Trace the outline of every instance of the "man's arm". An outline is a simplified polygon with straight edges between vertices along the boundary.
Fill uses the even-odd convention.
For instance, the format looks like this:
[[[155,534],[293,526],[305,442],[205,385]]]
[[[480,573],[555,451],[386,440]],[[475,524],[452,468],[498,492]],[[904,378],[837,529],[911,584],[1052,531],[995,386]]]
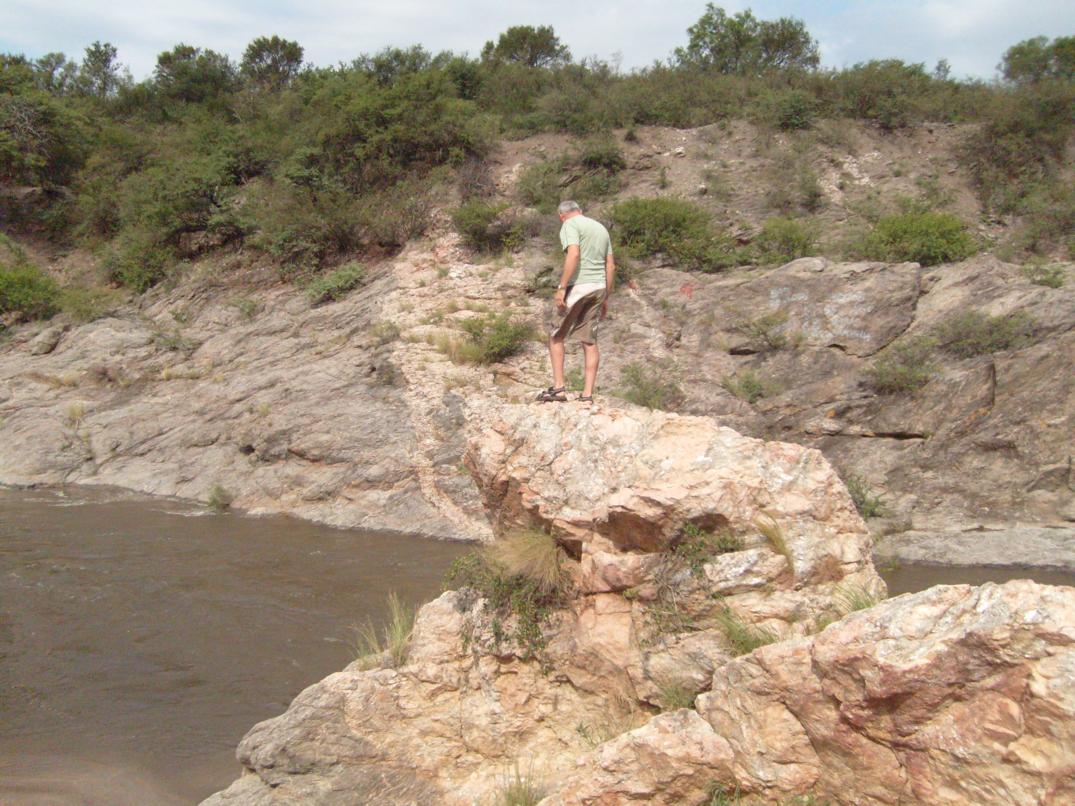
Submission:
[[[566,249],[563,270],[554,300],[558,308],[562,308],[566,307],[566,285],[573,275],[579,263],[580,257],[580,247],[576,244],[571,244]]]
[[[616,267],[614,257],[610,250],[606,255],[605,264],[605,269],[606,291],[602,304],[600,312],[600,319],[604,319],[607,315],[609,297],[613,291]]]

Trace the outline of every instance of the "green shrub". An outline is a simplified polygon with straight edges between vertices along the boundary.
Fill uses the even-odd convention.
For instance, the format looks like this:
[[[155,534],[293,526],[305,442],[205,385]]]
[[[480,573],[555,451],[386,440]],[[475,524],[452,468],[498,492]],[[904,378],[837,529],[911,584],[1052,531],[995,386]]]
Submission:
[[[509,212],[509,206],[505,203],[496,203],[480,199],[475,199],[465,203],[451,212],[452,221],[457,231],[469,247],[482,252],[498,252],[505,249],[514,249],[521,245],[524,235],[522,227],[514,215]]]
[[[729,328],[734,332],[744,336],[748,341],[747,350],[751,352],[769,352],[782,349],[791,343],[788,336],[784,333],[782,327],[788,320],[788,314],[781,310],[775,310],[753,318],[747,318],[742,316],[730,324]]]
[[[392,187],[358,199],[354,204],[359,229],[365,239],[380,247],[393,249],[401,247],[411,240],[424,234],[431,221],[432,203],[428,188],[431,179],[420,180],[412,178],[395,183]]]
[[[96,287],[68,286],[60,291],[59,306],[63,312],[80,322],[90,322],[108,315],[123,302],[122,294],[112,289]]]
[[[224,487],[218,483],[213,485],[210,490],[208,496],[207,505],[213,510],[217,512],[224,512],[230,508],[234,499],[234,495]]]
[[[560,185],[563,168],[563,160],[543,161],[527,167],[520,175],[517,184],[517,193],[524,204],[537,208],[540,212],[548,214],[555,210],[564,193]]]
[[[579,165],[584,168],[597,171],[603,171],[610,174],[618,173],[627,167],[626,161],[616,141],[610,136],[591,137],[583,143],[576,158]]]
[[[963,260],[976,251],[974,241],[961,220],[950,213],[922,212],[900,214],[881,218],[865,240],[863,256],[870,259],[888,261],[914,261],[926,266]]]
[[[616,394],[624,400],[651,409],[664,409],[673,410],[683,399],[682,391],[674,381],[666,378],[659,370],[649,370],[637,363],[631,363],[622,368],[620,375],[620,386]]]
[[[689,269],[712,271],[733,265],[737,258],[729,240],[714,233],[708,215],[703,209],[688,201],[668,198],[635,198],[616,204],[612,216],[617,239],[631,251],[641,256],[664,254]]]
[[[28,263],[19,262],[12,265],[0,264],[0,314],[17,312],[23,319],[33,319],[48,318],[57,312],[60,292],[54,280],[36,267]]]
[[[462,342],[448,339],[440,346],[455,363],[489,364],[499,362],[520,352],[528,341],[534,338],[534,330],[531,324],[515,318],[506,312],[498,315],[490,314],[468,318],[459,323],[466,335],[466,340]]]
[[[843,478],[846,487],[859,514],[864,518],[882,517],[886,515],[887,509],[882,500],[881,496],[874,494],[867,481],[863,477],[856,474],[847,474]]]
[[[800,221],[782,217],[775,217],[766,220],[761,231],[754,242],[754,248],[760,263],[780,265],[815,253],[816,235],[813,229]]]
[[[919,336],[888,347],[883,352],[865,372],[872,387],[881,394],[891,394],[911,392],[925,385],[931,378],[935,372],[933,357],[936,344],[932,338]]]
[[[733,376],[723,378],[721,382],[722,387],[736,397],[753,405],[757,401],[774,393],[775,389],[772,383],[760,377],[755,371],[748,369],[740,372]]]
[[[1030,263],[1023,266],[1021,270],[1025,277],[1034,284],[1056,289],[1062,287],[1065,281],[1065,273],[1063,267],[1059,265],[1048,265],[1037,263]]]
[[[350,263],[326,275],[315,279],[307,286],[306,293],[312,305],[316,306],[332,301],[336,301],[361,284],[365,276],[365,270],[360,264]]]
[[[553,545],[552,555],[532,537],[525,539],[525,551],[497,549],[495,543],[485,549],[469,553],[453,562],[446,577],[446,587],[463,587],[475,590],[484,598],[486,611],[493,614],[494,641],[511,640],[517,643],[527,658],[537,656],[545,647],[547,640],[543,632],[543,626],[553,611],[564,604],[568,577],[562,572],[563,554],[551,537],[545,536]],[[503,618],[516,618],[515,630],[509,633],[503,631]]]
[[[729,529],[725,528],[714,531],[703,530],[694,524],[687,523],[684,527],[681,535],[672,550],[673,555],[682,560],[690,567],[692,574],[701,575],[704,565],[713,558],[722,554],[740,551],[744,548],[743,541]]]
[[[395,592],[391,592],[387,599],[388,618],[379,633],[371,619],[356,628],[356,653],[362,669],[374,668],[386,655],[393,668],[398,668],[406,662],[409,646],[409,642],[416,616],[416,609],[412,606],[406,606]]]
[[[797,89],[786,89],[772,92],[763,96],[759,103],[759,113],[763,121],[783,130],[797,130],[811,128],[819,105],[817,98],[807,92]]]
[[[1070,111],[1075,105],[1075,85],[1070,82],[1041,82],[1011,93],[998,93],[989,108],[986,122],[968,135],[959,152],[960,160],[970,172],[980,200],[987,209],[1003,212],[1016,212],[1022,199],[1056,176],[1063,161],[1065,150],[1075,123]]]
[[[1021,311],[1002,316],[992,316],[971,310],[951,317],[938,325],[933,334],[938,346],[945,351],[961,358],[967,358],[1017,348],[1033,340],[1035,323],[1029,315]]]

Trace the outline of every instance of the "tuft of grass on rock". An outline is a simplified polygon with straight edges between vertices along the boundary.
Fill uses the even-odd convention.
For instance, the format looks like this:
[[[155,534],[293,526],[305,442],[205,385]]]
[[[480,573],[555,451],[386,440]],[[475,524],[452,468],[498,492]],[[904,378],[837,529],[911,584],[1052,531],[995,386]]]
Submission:
[[[941,349],[959,358],[968,358],[1018,348],[1031,342],[1034,336],[1035,322],[1029,315],[1022,311],[1003,316],[992,316],[972,310],[948,318],[934,330],[933,336]]]
[[[754,626],[743,621],[741,617],[728,607],[724,607],[715,614],[716,621],[723,633],[725,640],[732,655],[737,656],[747,654],[760,647],[776,642],[779,637],[769,629]]]
[[[859,514],[864,518],[884,517],[887,513],[887,509],[880,495],[875,495],[869,485],[866,479],[856,474],[850,473],[843,478],[846,487]]]
[[[912,392],[924,386],[932,377],[936,370],[933,358],[936,342],[931,337],[919,336],[888,347],[865,371],[869,383],[879,394],[895,394]]]
[[[839,586],[834,594],[834,598],[839,609],[843,615],[870,608],[878,604],[883,598],[875,595],[860,585],[850,583]]]
[[[386,656],[393,668],[398,668],[406,662],[410,639],[416,616],[416,608],[405,604],[396,593],[388,594],[387,603],[388,618],[379,632],[370,619],[356,628],[356,653],[362,668],[375,668]]]
[[[494,615],[495,640],[515,640],[523,650],[525,657],[534,657],[544,649],[547,640],[542,627],[553,610],[562,605],[570,584],[570,579],[564,568],[565,556],[553,537],[533,529],[507,535],[489,546],[458,558],[449,569],[445,582],[446,588],[463,587],[475,590],[485,599],[486,610]],[[514,617],[517,625],[512,633],[502,632],[502,620]]]
[[[501,361],[522,351],[526,343],[534,338],[534,329],[532,325],[505,312],[499,315],[487,314],[463,320],[460,325],[466,335],[462,340],[445,335],[436,340],[435,344],[440,351],[446,354],[454,364],[491,364]]]
[[[495,806],[536,806],[545,794],[543,789],[533,772],[532,767],[523,772],[516,761],[512,771],[506,775],[504,780],[497,789],[495,795]]]
[[[1065,273],[1063,267],[1059,265],[1051,265],[1039,263],[1029,263],[1023,266],[1021,270],[1024,276],[1033,284],[1056,289],[1062,287],[1065,282]]]
[[[314,279],[307,287],[307,295],[312,305],[316,306],[341,299],[349,292],[361,284],[365,276],[365,269],[359,263],[350,263],[326,275]]]
[[[749,346],[752,351],[762,353],[780,350],[789,345],[789,337],[783,332],[782,327],[788,320],[788,314],[781,310],[776,310],[754,317],[741,316],[731,324],[730,329],[748,339]]]
[[[703,530],[694,524],[689,523],[684,526],[681,539],[673,547],[672,552],[676,557],[686,562],[695,576],[700,575],[706,562],[717,556],[742,550],[744,546],[743,541],[728,528],[711,531]]]
[[[666,681],[659,686],[659,699],[662,712],[673,711],[685,708],[693,708],[697,696],[693,688],[687,684],[680,681]]]
[[[727,376],[722,379],[721,386],[734,396],[752,405],[762,398],[769,396],[775,391],[774,385],[760,376],[754,371],[750,369],[746,369],[733,376]]]
[[[647,369],[638,363],[631,363],[622,368],[620,375],[620,384],[615,395],[629,402],[651,409],[673,410],[683,399],[682,391],[674,381],[668,378],[660,371]]]
[[[209,492],[207,504],[211,509],[217,512],[223,512],[228,510],[231,506],[234,500],[234,496],[231,492],[218,483],[212,486]]]

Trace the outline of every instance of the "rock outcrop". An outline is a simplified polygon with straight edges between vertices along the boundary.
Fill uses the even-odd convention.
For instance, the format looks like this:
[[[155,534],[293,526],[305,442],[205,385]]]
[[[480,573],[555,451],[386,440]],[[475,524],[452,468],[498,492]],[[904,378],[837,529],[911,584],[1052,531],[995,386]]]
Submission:
[[[610,806],[709,803],[714,787],[769,803],[809,794],[836,804],[1066,804],[1075,793],[1075,589],[1020,582],[978,587],[944,586],[882,602],[884,587],[871,565],[869,535],[831,467],[813,448],[746,438],[705,418],[600,407],[523,405],[494,408],[479,401],[470,409],[469,463],[497,531],[541,527],[565,549],[572,592],[536,620],[542,640],[529,646],[519,637],[523,612],[494,605],[475,588],[450,591],[420,609],[405,662],[394,667],[388,655],[364,659],[304,690],[283,715],[254,726],[238,747],[244,775],[206,804],[469,804],[490,802],[519,775],[546,795],[542,806]],[[693,543],[716,530],[724,543]]]
[[[710,690],[697,699],[696,710],[663,715],[580,758],[576,770],[541,806],[692,802],[663,798],[665,785],[697,796],[706,782],[774,802],[804,792],[836,804],[1063,804],[1075,796],[1075,589],[1017,581],[1003,585],[943,586],[897,598],[847,617],[815,636],[771,644],[716,670]]]

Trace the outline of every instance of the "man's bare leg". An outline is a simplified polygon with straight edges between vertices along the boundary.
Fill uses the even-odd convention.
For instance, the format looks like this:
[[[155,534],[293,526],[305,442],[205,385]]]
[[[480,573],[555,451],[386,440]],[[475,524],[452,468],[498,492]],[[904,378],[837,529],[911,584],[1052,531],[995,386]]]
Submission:
[[[589,344],[583,343],[584,357],[584,384],[582,396],[592,396],[594,388],[599,365],[599,351],[597,343]]]
[[[563,337],[551,336],[549,342],[549,350],[553,374],[553,387],[557,389],[564,387],[565,344]]]

